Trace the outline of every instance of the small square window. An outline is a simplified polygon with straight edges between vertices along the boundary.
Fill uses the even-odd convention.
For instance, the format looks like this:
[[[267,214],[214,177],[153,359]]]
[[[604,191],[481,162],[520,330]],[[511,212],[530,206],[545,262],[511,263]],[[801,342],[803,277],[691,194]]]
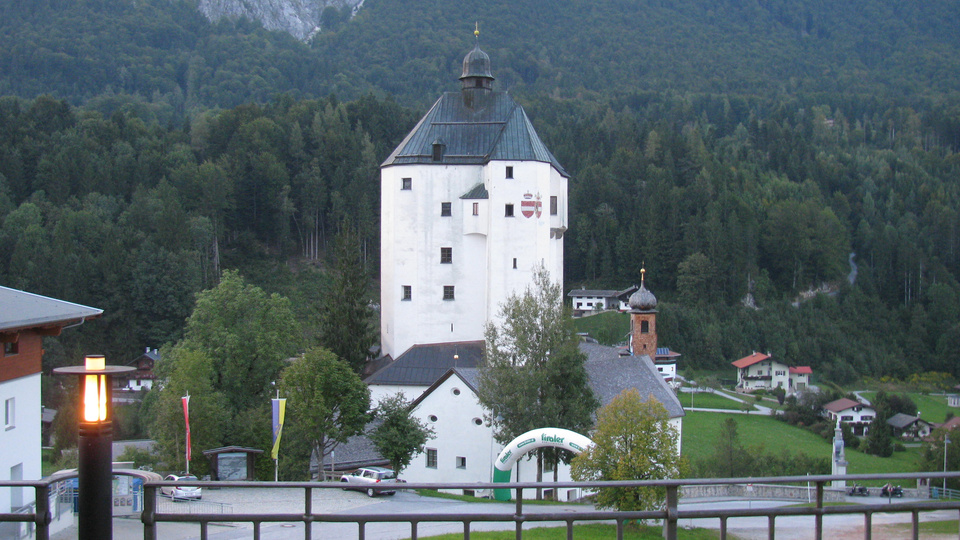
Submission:
[[[443,285],[443,300],[455,300],[455,286],[451,285]]]
[[[475,201],[472,205],[472,213],[475,217],[479,215],[479,203]]]
[[[505,177],[508,179],[513,179],[514,177],[513,170],[513,166],[506,166],[506,170]]]
[[[442,264],[452,264],[452,247],[441,247],[440,262]]]
[[[442,202],[441,205],[441,216],[443,217],[447,217],[452,215],[451,202]]]
[[[3,348],[3,356],[10,356],[19,354],[19,349],[18,342],[5,342]]]
[[[412,188],[412,178],[402,178],[401,181],[401,189],[404,190],[411,190]]]
[[[518,263],[517,258],[513,258],[513,269],[517,269],[518,265]]]
[[[558,200],[557,196],[551,196],[550,199],[550,215],[558,215]]]
[[[427,448],[426,451],[426,467],[436,469],[437,467],[437,449]]]
[[[457,456],[456,459],[456,467],[459,469],[466,469],[466,457],[461,456]]]
[[[410,301],[412,298],[412,286],[408,285],[402,285],[402,301]]]
[[[514,205],[512,204],[506,204],[505,207],[505,217],[513,217],[514,215]]]

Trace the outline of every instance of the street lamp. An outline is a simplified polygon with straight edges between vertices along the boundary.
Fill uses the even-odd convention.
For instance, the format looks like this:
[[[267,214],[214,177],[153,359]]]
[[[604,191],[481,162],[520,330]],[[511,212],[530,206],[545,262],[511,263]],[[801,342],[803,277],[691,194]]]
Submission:
[[[945,431],[944,436],[944,472],[946,476],[947,470],[947,445],[951,442],[947,433]],[[943,482],[943,488],[944,492],[942,496],[946,498],[946,485],[947,479],[944,475]]]
[[[79,517],[78,540],[112,540],[112,417],[110,376],[134,371],[134,367],[105,365],[105,356],[85,356],[85,365],[56,368],[53,373],[59,374],[78,375],[81,389],[81,412],[79,426],[78,455],[78,511]]]

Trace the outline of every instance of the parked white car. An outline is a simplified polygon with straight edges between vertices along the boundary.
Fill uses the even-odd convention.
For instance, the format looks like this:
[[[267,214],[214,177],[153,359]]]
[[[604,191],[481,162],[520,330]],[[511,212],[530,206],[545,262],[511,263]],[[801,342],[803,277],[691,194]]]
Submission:
[[[379,494],[388,495],[394,495],[396,490],[377,490],[370,488],[371,485],[384,483],[391,484],[402,483],[403,481],[398,479],[394,470],[382,467],[366,467],[358,469],[354,472],[341,478],[341,483],[345,483],[350,485],[342,487],[346,490],[350,489],[354,490],[365,491],[369,497],[374,497]]]
[[[173,499],[191,499],[200,500],[202,497],[202,491],[200,487],[183,485],[165,485],[160,488],[161,495],[170,497]],[[166,481],[171,481],[175,482],[182,481],[186,482],[190,481],[197,482],[198,478],[192,475],[180,475],[170,474],[163,479]]]

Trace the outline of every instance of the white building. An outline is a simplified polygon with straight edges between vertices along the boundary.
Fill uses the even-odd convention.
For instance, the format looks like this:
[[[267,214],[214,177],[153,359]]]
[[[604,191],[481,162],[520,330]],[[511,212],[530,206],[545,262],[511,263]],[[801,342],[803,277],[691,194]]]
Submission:
[[[823,405],[824,415],[828,417],[832,422],[839,422],[850,425],[856,435],[866,435],[870,425],[876,417],[876,410],[870,406],[847,398],[842,398]]]
[[[489,56],[477,46],[464,58],[460,91],[444,93],[381,166],[381,352],[395,359],[414,345],[483,340],[484,323],[495,318],[502,302],[513,293],[520,293],[531,282],[535,267],[543,264],[553,281],[563,281],[563,235],[567,228],[567,174],[539,138],[524,111],[506,92],[494,91]]]
[[[63,327],[78,324],[102,314],[101,310],[0,286],[0,390],[0,404],[3,410],[3,426],[0,430],[0,480],[37,480],[41,479],[41,383],[42,337],[59,335]],[[33,489],[5,488],[0,490],[0,513],[15,512],[35,505]]]
[[[802,366],[792,367],[775,360],[768,354],[754,352],[750,355],[731,363],[737,369],[738,379],[736,388],[738,392],[750,393],[759,390],[772,390],[779,387],[784,389],[788,396],[806,390],[810,383],[810,378],[813,370],[808,366]]]

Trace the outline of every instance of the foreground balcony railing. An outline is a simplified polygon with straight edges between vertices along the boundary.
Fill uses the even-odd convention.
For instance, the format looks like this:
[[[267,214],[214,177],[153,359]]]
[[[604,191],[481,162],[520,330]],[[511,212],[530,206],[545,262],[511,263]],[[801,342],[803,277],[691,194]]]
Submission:
[[[253,539],[260,540],[262,523],[302,523],[306,540],[313,538],[314,525],[324,523],[356,523],[356,538],[366,539],[368,525],[379,523],[410,523],[410,538],[417,540],[420,523],[462,523],[463,538],[469,539],[473,523],[512,523],[518,540],[523,538],[525,524],[551,522],[566,524],[567,538],[573,539],[575,523],[615,522],[618,539],[622,539],[625,525],[633,520],[654,520],[662,523],[664,538],[676,539],[679,520],[700,519],[719,520],[720,539],[726,539],[728,521],[734,518],[767,517],[768,538],[775,539],[775,525],[777,517],[812,516],[815,539],[824,538],[824,516],[859,515],[863,520],[864,538],[871,539],[873,513],[909,513],[913,539],[919,538],[920,513],[942,510],[960,511],[960,500],[929,500],[898,502],[888,499],[882,504],[858,504],[824,507],[825,494],[834,499],[842,498],[847,488],[833,488],[826,485],[836,480],[901,482],[905,479],[918,479],[934,485],[945,478],[960,478],[960,472],[938,473],[907,473],[831,476],[827,475],[751,478],[695,479],[652,481],[508,483],[495,485],[515,492],[511,510],[471,513],[334,513],[313,511],[314,490],[340,489],[342,484],[331,482],[177,482],[176,485],[196,485],[207,489],[232,488],[266,491],[280,489],[303,490],[302,506],[285,513],[189,513],[162,511],[158,495],[160,487],[175,483],[152,481],[136,471],[114,471],[118,474],[138,476],[143,480],[143,509],[140,514],[144,540],[157,540],[158,525],[164,523],[197,523],[201,540],[207,539],[210,523],[252,523]],[[522,497],[537,489],[578,489],[590,491],[605,487],[630,487],[635,486],[657,486],[665,489],[667,499],[660,510],[630,512],[608,511],[559,512],[550,506],[532,505]],[[810,486],[804,499],[810,498],[811,505],[780,508],[734,508],[695,510],[678,508],[682,491],[694,492],[721,486],[746,487],[751,492],[760,486],[790,486],[796,492]],[[51,520],[51,501],[60,501],[62,481],[76,477],[76,473],[56,476],[37,481],[0,481],[0,487],[33,488],[37,497],[33,513],[0,513],[0,524],[22,523],[33,524],[36,539],[48,540]],[[403,489],[460,490],[488,490],[495,486],[489,483],[403,483]],[[398,485],[384,484],[379,489],[393,489]]]

